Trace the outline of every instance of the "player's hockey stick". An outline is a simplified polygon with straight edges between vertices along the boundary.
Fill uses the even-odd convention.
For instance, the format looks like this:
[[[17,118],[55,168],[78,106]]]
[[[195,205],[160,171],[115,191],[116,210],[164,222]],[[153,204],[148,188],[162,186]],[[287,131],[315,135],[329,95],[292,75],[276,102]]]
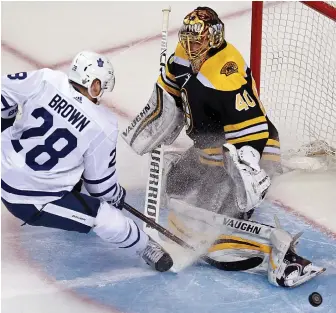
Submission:
[[[147,183],[145,202],[145,216],[155,220],[156,224],[158,222],[160,210],[161,186],[162,175],[163,165],[163,147],[160,146],[153,150],[150,154],[149,171]],[[162,34],[161,41],[160,68],[164,67],[166,63],[167,43],[168,32],[169,14],[171,10],[169,6],[168,8],[162,10],[163,14]],[[159,241],[159,236],[157,230],[153,228],[145,221],[143,227],[144,232],[151,236],[154,240]]]
[[[195,251],[195,248],[190,245],[180,238],[171,233],[171,232],[157,223],[151,218],[143,214],[125,202],[123,208],[141,220],[154,230],[159,232],[179,245],[185,248]],[[221,262],[210,258],[205,255],[199,257],[207,263],[221,270],[233,271],[237,271],[246,270],[257,266],[262,263],[263,259],[259,257],[254,257],[244,260],[237,262]]]
[[[124,203],[124,209],[125,209],[132,214],[137,217],[153,229],[159,232],[179,245],[186,248],[194,250],[194,248],[178,237],[173,234],[168,230],[156,222],[151,218],[143,214],[136,209],[134,208],[130,205],[126,203]]]

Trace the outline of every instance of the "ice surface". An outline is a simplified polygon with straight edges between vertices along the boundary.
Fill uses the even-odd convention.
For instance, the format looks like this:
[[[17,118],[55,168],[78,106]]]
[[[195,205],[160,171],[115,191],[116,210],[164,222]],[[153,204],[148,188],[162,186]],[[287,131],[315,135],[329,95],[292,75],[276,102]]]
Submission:
[[[3,270],[6,274],[5,278],[11,278],[11,285],[5,284],[2,296],[4,312],[10,312],[12,307],[18,307],[17,300],[30,301],[27,305],[43,305],[44,301],[61,301],[65,297],[72,307],[60,312],[69,312],[75,308],[80,308],[87,312],[91,312],[90,307],[83,308],[83,297],[92,304],[97,303],[121,312],[163,312],[230,312],[300,312],[304,313],[315,312],[315,308],[311,307],[307,300],[310,293],[316,291],[322,294],[324,299],[322,312],[333,312],[336,302],[333,289],[336,279],[336,248],[334,240],[292,214],[266,202],[254,218],[263,222],[272,223],[274,213],[278,216],[283,227],[293,233],[304,230],[305,232],[298,247],[298,252],[320,265],[328,268],[327,272],[301,287],[292,290],[277,288],[269,284],[266,275],[235,272],[222,272],[200,262],[177,274],[171,272],[162,274],[153,272],[134,255],[116,250],[93,235],[84,235],[54,230],[36,228],[28,226],[18,231],[18,225],[11,225],[11,231],[3,232],[3,245],[12,252],[21,256],[28,275],[25,274],[24,285],[17,286],[17,267],[11,266],[6,261]],[[129,202],[136,207],[142,207],[144,203],[141,191],[131,192],[128,197]],[[36,283],[36,276],[41,277],[43,285]],[[159,223],[165,224],[165,210]],[[73,305],[74,297],[79,301]],[[13,219],[7,219],[13,224]]]
[[[221,272],[202,263],[198,263],[177,274],[171,273],[160,274],[152,271],[133,256],[122,254],[92,235],[87,236],[43,228],[19,227],[20,223],[2,208],[2,310],[6,313],[122,312],[133,313],[151,312],[155,313],[176,312],[192,313],[225,312],[303,312],[336,312],[335,292],[336,278],[336,239],[336,195],[334,191],[336,180],[336,172],[319,173],[295,172],[275,179],[268,199],[281,201],[287,209],[266,203],[253,219],[272,223],[274,212],[278,215],[284,227],[294,233],[305,229],[299,249],[302,254],[320,265],[327,267],[327,271],[316,279],[296,289],[286,290],[270,286],[264,275],[232,272]],[[105,98],[105,103],[113,108],[119,118],[120,130],[126,126],[130,118],[141,109],[150,95],[158,73],[160,42],[161,10],[169,3],[172,8],[169,29],[176,30],[185,14],[198,5],[209,5],[218,11],[226,26],[226,38],[241,50],[247,62],[249,61],[250,31],[250,2],[191,2],[30,2],[6,2],[2,4],[2,74],[23,71],[45,66],[65,70],[70,60],[81,49],[92,49],[106,52],[113,62],[116,73],[116,86],[112,95]],[[121,182],[128,191],[128,202],[143,209],[148,158],[136,156],[120,139],[118,146],[117,165]],[[307,296],[314,291],[320,292],[325,300],[319,308],[310,307]],[[174,30],[168,39],[168,51],[173,51],[177,38]],[[178,140],[178,145],[190,145],[190,140],[183,135]],[[161,223],[165,223],[165,211],[163,211]]]

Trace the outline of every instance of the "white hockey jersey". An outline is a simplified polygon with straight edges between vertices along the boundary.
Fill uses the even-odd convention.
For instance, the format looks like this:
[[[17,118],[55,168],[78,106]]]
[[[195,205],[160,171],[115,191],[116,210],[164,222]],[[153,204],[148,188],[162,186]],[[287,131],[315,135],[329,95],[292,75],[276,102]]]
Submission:
[[[2,149],[2,175],[1,180],[2,198],[11,203],[45,204],[60,198],[73,189],[74,185],[83,177],[86,189],[93,196],[108,201],[115,201],[119,199],[121,190],[117,180],[116,165],[117,120],[114,115],[108,108],[95,104],[74,89],[69,83],[66,74],[48,69],[43,69],[28,73],[25,72],[2,77],[2,118],[10,118],[16,115],[18,104],[22,105],[22,117],[16,120],[13,126],[6,129],[1,135]]]

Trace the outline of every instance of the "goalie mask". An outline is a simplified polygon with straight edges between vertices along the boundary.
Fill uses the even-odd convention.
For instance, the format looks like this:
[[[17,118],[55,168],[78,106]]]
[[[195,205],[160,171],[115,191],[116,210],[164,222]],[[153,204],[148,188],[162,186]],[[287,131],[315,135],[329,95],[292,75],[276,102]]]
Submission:
[[[208,51],[211,49],[215,49],[221,46],[224,41],[224,25],[215,11],[207,7],[198,7],[184,18],[183,24],[179,32],[179,41],[187,54],[192,66],[193,72],[197,73],[208,56]]]

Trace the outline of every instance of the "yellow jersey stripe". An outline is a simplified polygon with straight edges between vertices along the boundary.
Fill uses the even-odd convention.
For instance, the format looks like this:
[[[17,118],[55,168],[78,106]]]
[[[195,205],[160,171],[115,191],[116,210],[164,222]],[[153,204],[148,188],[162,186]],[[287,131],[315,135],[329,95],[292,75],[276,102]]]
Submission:
[[[277,140],[272,139],[268,139],[267,143],[265,144],[269,146],[273,146],[280,147],[280,142]]]
[[[263,123],[257,125],[242,129],[243,130],[233,132],[225,133],[225,136],[226,140],[237,138],[239,138],[247,135],[252,134],[258,133],[262,131],[268,131],[268,127],[267,123]],[[274,149],[278,149],[280,148],[273,147],[269,147]]]
[[[166,66],[165,72],[167,77],[171,80],[175,82],[176,82],[176,79],[174,75],[170,73],[168,67]]]
[[[244,76],[246,75],[245,70],[245,61],[242,56],[236,48],[227,42],[227,46],[207,60],[202,66],[199,72],[201,74],[207,79],[209,88],[213,88],[222,91],[230,91],[237,90],[248,83]],[[221,71],[230,63],[234,65],[236,69],[228,75]],[[214,68],[219,69],[214,71]]]
[[[224,131],[227,132],[240,130],[242,129],[256,124],[263,123],[267,122],[265,116],[259,116],[261,117],[254,118],[240,123],[228,125],[224,126]]]
[[[157,83],[161,86],[169,93],[178,97],[182,96],[181,95],[180,91],[177,90],[168,85],[162,80],[161,75],[160,75],[157,81]]]
[[[222,155],[222,147],[218,147],[214,148],[206,148],[201,150],[207,154],[212,155]]]
[[[228,143],[235,144],[245,142],[254,141],[268,138],[269,136],[269,132],[263,132],[259,133],[246,136],[244,136],[239,138],[231,139],[227,140]]]
[[[224,164],[223,160],[210,160],[205,158],[201,156],[199,158],[200,163],[207,165],[214,166],[219,166],[223,167],[224,165]]]

